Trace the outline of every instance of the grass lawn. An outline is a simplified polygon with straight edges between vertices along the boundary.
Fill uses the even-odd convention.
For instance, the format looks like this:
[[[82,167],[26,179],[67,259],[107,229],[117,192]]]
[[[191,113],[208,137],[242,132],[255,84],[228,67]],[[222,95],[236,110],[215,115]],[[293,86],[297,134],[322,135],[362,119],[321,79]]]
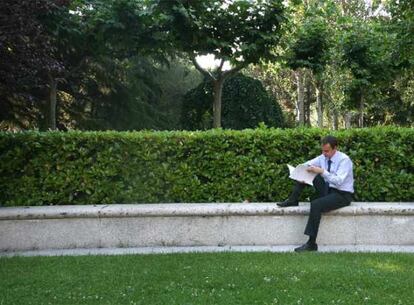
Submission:
[[[24,257],[0,258],[0,304],[155,304],[283,304],[359,304],[391,305],[403,304],[414,305],[414,254],[312,253],[303,254],[289,253],[189,253],[182,254],[107,256],[50,257]]]

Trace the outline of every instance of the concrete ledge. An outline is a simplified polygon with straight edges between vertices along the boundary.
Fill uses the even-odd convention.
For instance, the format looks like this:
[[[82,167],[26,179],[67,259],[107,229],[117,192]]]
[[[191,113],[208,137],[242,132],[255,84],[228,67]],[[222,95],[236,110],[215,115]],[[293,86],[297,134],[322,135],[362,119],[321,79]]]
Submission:
[[[98,255],[133,255],[137,254],[141,255],[160,254],[189,253],[210,253],[233,252],[266,252],[279,253],[294,252],[294,248],[298,245],[286,245],[284,246],[224,246],[220,247],[216,246],[173,247],[146,247],[124,248],[105,248],[83,249],[62,249],[44,250],[24,251],[0,252],[0,257],[29,256],[75,256]],[[388,253],[414,253],[414,246],[364,246],[345,245],[341,246],[320,246],[318,252],[328,253],[331,252],[337,253],[341,252]]]
[[[305,242],[306,238],[303,233],[309,210],[309,203],[301,203],[299,207],[280,208],[274,203],[234,203],[192,204],[143,204],[121,205],[73,206],[23,207],[0,208],[0,252],[54,249],[137,248],[144,247],[262,246],[269,247],[295,245]],[[350,206],[327,213],[322,218],[318,242],[320,246],[374,246],[407,247],[414,246],[414,202],[408,203],[401,202],[387,203],[379,202],[363,203],[355,202]]]
[[[271,215],[307,215],[309,212],[309,203],[301,202],[298,207],[279,208],[275,203],[215,203],[203,204],[197,203],[175,204],[127,204],[105,205],[89,205],[81,206],[77,205],[57,206],[44,206],[12,207],[0,208],[0,220],[39,219],[82,218],[102,218],[125,217],[157,217],[180,216],[226,216]],[[328,213],[331,215],[414,215],[414,203],[408,202],[372,202],[368,203],[358,202],[354,202],[349,206]]]

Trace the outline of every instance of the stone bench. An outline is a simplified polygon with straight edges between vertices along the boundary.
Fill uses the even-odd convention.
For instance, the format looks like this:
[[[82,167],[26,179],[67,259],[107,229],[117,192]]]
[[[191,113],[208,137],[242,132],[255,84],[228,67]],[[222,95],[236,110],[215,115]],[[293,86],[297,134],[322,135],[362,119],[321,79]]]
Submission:
[[[280,208],[274,203],[229,203],[189,204],[145,204],[78,206],[10,207],[0,208],[0,253],[18,251],[57,249],[76,249],[149,247],[250,246],[281,246],[302,244],[307,239],[303,232],[309,211],[309,203],[302,203],[297,207]],[[343,246],[414,246],[414,202],[395,202],[391,203],[375,202],[366,203],[354,202],[350,206],[323,214],[318,239],[318,245]]]

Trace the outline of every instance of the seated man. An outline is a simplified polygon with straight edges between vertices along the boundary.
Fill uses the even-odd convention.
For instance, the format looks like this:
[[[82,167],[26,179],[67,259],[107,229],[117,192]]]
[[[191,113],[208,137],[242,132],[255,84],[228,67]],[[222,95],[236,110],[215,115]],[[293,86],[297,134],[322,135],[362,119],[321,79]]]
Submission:
[[[318,174],[313,181],[313,185],[316,190],[318,198],[311,201],[310,208],[310,213],[304,234],[309,236],[309,240],[303,245],[295,249],[296,252],[309,251],[317,251],[316,239],[321,218],[321,213],[347,206],[351,203],[354,191],[353,166],[351,159],[345,154],[337,150],[337,139],[332,136],[327,136],[322,139],[322,155],[304,163],[309,166],[308,171]],[[297,206],[300,195],[306,184],[297,181],[291,193],[287,200],[277,204],[281,207]]]

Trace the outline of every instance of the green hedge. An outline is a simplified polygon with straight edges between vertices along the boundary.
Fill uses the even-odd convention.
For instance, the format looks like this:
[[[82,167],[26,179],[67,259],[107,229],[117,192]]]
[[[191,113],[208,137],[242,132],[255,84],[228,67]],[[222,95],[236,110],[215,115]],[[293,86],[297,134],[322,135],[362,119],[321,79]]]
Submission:
[[[320,137],[327,134],[328,130],[310,129],[293,129],[287,130],[260,128],[252,130],[235,131],[231,130],[213,130],[202,132],[46,132],[0,133],[0,204],[7,206],[32,205],[92,204],[155,202],[240,202],[246,200],[257,202],[273,202],[285,199],[293,183],[288,177],[287,163],[297,164],[320,154]],[[388,128],[358,129],[334,132],[340,142],[340,150],[348,154],[354,162],[354,172],[356,180],[356,201],[414,201],[414,130],[406,128],[386,127]],[[311,194],[309,188],[303,199]]]

